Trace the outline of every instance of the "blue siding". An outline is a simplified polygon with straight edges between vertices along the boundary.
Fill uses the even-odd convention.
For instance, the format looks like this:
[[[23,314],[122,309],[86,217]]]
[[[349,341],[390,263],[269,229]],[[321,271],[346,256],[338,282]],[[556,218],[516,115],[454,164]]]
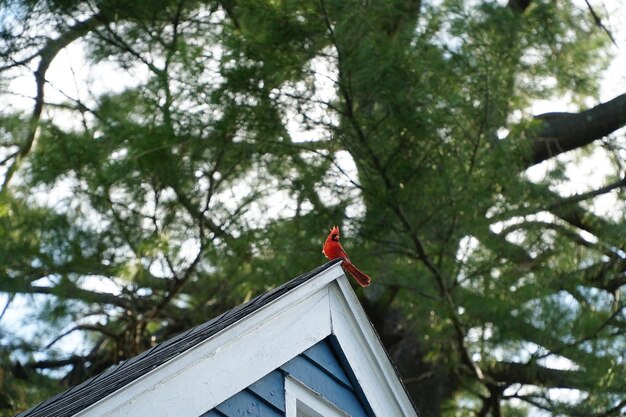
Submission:
[[[262,398],[276,409],[284,412],[285,406],[284,375],[278,371],[273,371],[247,388],[247,389],[260,398]]]
[[[283,417],[285,413],[284,379],[286,375],[291,376],[318,393],[335,405],[353,417],[367,417],[373,415],[364,397],[350,370],[344,367],[341,352],[336,352],[339,346],[328,341],[324,340],[309,349],[224,402],[213,409],[206,412],[200,417]]]
[[[305,357],[322,369],[328,374],[347,386],[352,387],[352,383],[346,374],[343,367],[338,360],[333,348],[325,341],[322,341],[304,352],[301,356]]]
[[[280,371],[274,371],[222,403],[213,409],[206,412],[200,417],[283,417],[285,413],[284,376]]]
[[[265,417],[279,417],[284,416],[284,412],[275,408],[264,400],[253,393],[249,390],[245,389],[228,400],[216,407],[217,410],[228,417],[248,417],[252,416]]]

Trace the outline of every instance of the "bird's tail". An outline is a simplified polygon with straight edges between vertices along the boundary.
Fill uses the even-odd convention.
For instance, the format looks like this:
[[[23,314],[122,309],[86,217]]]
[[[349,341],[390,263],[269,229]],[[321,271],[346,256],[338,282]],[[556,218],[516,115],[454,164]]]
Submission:
[[[371,280],[369,276],[361,271],[355,266],[350,262],[344,261],[343,264],[344,268],[353,276],[362,287],[366,287],[370,285]]]

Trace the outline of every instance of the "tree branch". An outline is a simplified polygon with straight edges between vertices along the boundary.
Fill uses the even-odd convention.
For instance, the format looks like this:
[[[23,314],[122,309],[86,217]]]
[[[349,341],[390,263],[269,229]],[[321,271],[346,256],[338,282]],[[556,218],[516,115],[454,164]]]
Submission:
[[[101,24],[102,15],[96,14],[85,20],[81,21],[70,27],[57,38],[48,40],[38,53],[40,60],[34,74],[36,89],[35,102],[26,137],[22,145],[19,150],[16,158],[6,171],[2,187],[2,192],[6,189],[12,177],[22,161],[29,153],[35,140],[36,135],[44,105],[44,89],[46,81],[46,73],[52,62],[60,51]]]
[[[597,14],[592,6],[589,2],[588,0],[584,0],[597,26],[605,32],[606,32],[608,36],[612,42],[616,47],[618,46],[616,41],[613,36],[611,32],[606,28],[601,19]]]
[[[523,13],[529,6],[532,0],[509,0],[507,4],[507,7],[517,13]]]
[[[45,346],[45,349],[49,349],[60,340],[65,337],[76,331],[93,331],[101,333],[111,338],[115,339],[118,335],[111,330],[102,325],[96,323],[92,325],[88,324],[77,325],[55,337],[54,339]]]
[[[626,125],[626,94],[622,94],[609,101],[579,113],[548,113],[536,116],[536,119],[542,122],[542,127],[536,138],[532,139],[531,146],[531,155],[526,166],[531,166],[556,156],[567,151],[579,148],[604,137]]]
[[[37,369],[51,369],[63,367],[70,365],[75,365],[85,363],[90,358],[76,355],[74,355],[65,359],[53,360],[45,360],[27,363],[23,365],[19,365],[20,367],[25,368],[36,370]]]
[[[518,383],[545,387],[550,388],[576,388],[584,390],[594,390],[598,387],[592,382],[588,381],[584,371],[564,370],[549,368],[532,363],[530,364],[524,364],[513,362],[507,362],[503,361],[486,366],[486,372],[498,381],[510,384]]]
[[[86,290],[75,285],[69,288],[60,289],[55,287],[51,287],[35,286],[28,283],[19,283],[17,279],[11,279],[10,283],[5,280],[0,280],[0,292],[11,294],[37,294],[63,296],[73,299],[92,303],[101,304],[112,305],[123,308],[129,308],[132,304],[130,300],[108,293]]]
[[[548,206],[547,209],[550,211],[560,208],[566,205],[580,202],[596,197],[600,195],[606,194],[618,188],[626,187],[626,176],[620,180],[614,182],[600,188],[587,192],[578,194],[568,197],[562,199]]]
[[[567,280],[571,274],[580,275],[583,283],[592,287],[606,290],[608,292],[613,293],[626,284],[626,259],[617,257],[609,262],[602,262],[591,265],[583,269],[562,276],[563,280]]]

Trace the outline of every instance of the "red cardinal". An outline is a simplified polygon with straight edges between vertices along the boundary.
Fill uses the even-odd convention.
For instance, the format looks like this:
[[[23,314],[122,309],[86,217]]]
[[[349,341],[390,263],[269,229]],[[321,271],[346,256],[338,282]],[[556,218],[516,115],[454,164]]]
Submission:
[[[353,276],[362,287],[367,287],[371,281],[370,277],[358,269],[350,260],[339,241],[340,232],[338,227],[334,226],[331,230],[329,235],[326,240],[323,247],[322,253],[330,260],[339,258],[343,258],[342,266]]]

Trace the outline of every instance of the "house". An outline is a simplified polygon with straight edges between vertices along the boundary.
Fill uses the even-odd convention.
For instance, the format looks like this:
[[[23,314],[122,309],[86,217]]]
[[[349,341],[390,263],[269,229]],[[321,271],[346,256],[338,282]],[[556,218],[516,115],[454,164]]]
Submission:
[[[373,417],[418,416],[393,365],[345,276],[339,259],[325,264],[207,322],[160,344],[30,409],[18,416],[178,416],[229,417],[247,416],[268,417]]]

